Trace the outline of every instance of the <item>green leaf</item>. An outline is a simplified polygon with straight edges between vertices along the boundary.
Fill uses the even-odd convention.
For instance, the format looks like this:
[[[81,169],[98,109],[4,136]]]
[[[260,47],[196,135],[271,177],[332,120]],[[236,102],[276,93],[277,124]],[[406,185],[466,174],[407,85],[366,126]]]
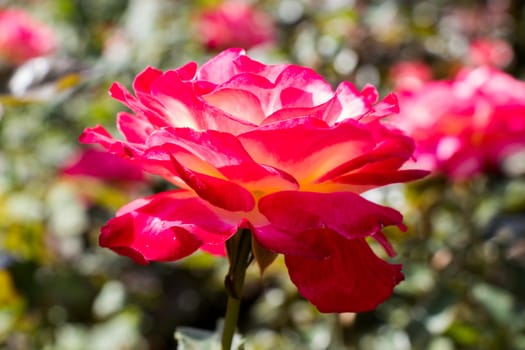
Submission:
[[[186,327],[179,327],[175,333],[175,337],[178,342],[178,349],[183,350],[220,350],[219,336],[217,332],[213,332],[194,328]]]
[[[223,327],[223,321],[220,320],[215,331],[206,330],[189,327],[178,327],[175,332],[175,338],[178,343],[177,349],[182,350],[221,350],[221,341],[220,343]],[[244,350],[244,340],[237,334],[233,337],[232,349],[239,350]]]

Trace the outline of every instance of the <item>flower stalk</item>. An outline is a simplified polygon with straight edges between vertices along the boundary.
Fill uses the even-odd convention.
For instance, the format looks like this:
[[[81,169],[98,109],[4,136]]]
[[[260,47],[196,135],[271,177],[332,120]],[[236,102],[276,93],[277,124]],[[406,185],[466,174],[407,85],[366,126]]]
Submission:
[[[252,241],[250,229],[240,229],[235,235],[226,242],[226,248],[230,263],[229,271],[225,279],[225,286],[228,297],[227,306],[221,343],[222,345],[222,350],[230,350],[239,316],[240,306],[246,270],[253,259],[252,248]]]

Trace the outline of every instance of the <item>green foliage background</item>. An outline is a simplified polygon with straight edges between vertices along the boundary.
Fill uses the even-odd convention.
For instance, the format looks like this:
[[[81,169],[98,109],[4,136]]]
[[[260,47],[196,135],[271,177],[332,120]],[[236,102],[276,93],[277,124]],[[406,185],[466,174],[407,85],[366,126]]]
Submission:
[[[108,85],[115,80],[130,86],[133,76],[149,64],[164,69],[180,66],[190,60],[202,62],[214,54],[200,45],[192,25],[198,12],[218,2],[210,0],[76,0],[0,1],[0,6],[24,8],[56,30],[60,40],[60,50],[49,62],[52,68],[45,81],[38,81],[35,71],[19,95],[13,97],[6,84],[19,68],[3,67],[0,73],[0,103],[4,106],[0,124],[0,349],[92,350],[99,349],[175,349],[174,328],[184,326],[212,330],[224,312],[226,300],[222,286],[227,262],[200,253],[178,263],[141,266],[97,246],[98,230],[119,206],[136,197],[162,190],[166,184],[154,178],[146,185],[129,185],[66,177],[58,171],[66,158],[81,147],[76,140],[83,128],[100,123],[113,130],[115,114],[124,108],[107,96]],[[249,349],[422,349],[441,350],[464,349],[525,349],[525,176],[486,175],[456,184],[441,178],[430,178],[408,186],[397,186],[375,193],[377,199],[402,210],[409,228],[407,233],[391,232],[407,277],[392,298],[373,312],[359,314],[321,315],[297,294],[280,259],[261,278],[255,269],[249,271],[240,325]],[[525,74],[525,8],[520,1],[456,1],[264,0],[251,2],[275,19],[279,39],[273,47],[253,49],[250,54],[268,63],[286,61],[311,66],[334,84],[347,79],[362,87],[368,81],[389,92],[388,68],[397,61],[418,59],[430,64],[437,78],[449,76],[465,63],[466,45],[471,38],[489,36],[510,42],[516,55],[506,70],[518,78]],[[110,53],[104,49],[108,39],[116,36],[125,39],[123,45]]]

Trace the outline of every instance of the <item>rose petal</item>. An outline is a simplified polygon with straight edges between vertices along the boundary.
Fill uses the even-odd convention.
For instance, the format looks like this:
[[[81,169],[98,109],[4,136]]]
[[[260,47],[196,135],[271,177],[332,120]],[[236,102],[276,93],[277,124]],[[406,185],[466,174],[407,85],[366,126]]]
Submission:
[[[175,70],[183,81],[188,81],[193,79],[197,73],[198,69],[198,66],[196,62],[188,62],[188,63],[176,69]]]
[[[204,201],[187,191],[169,191],[136,200],[123,207],[117,212],[117,216],[109,221],[101,230],[100,242],[101,246],[110,248],[120,254],[128,256],[138,262],[143,264],[149,261],[175,261],[192,253],[200,247],[220,247],[236,230],[236,226],[221,219]],[[216,248],[216,252],[220,253],[220,248]]]
[[[141,72],[136,76],[133,82],[133,88],[136,94],[141,92],[145,93],[149,93],[151,89],[151,85],[156,79],[160,77],[163,73],[162,71],[152,67],[148,66]]]
[[[264,78],[272,82],[275,82],[277,78],[282,72],[282,71],[288,67],[288,64],[277,64],[267,65],[257,61],[253,59],[248,56],[244,53],[234,59],[233,63],[236,68],[237,72],[242,73],[252,73]]]
[[[213,93],[203,96],[204,99],[215,107],[219,108],[240,119],[248,121],[256,125],[261,123],[265,116],[261,107],[260,102],[256,95],[248,91],[233,89],[221,89],[213,92]]]
[[[100,125],[94,126],[96,127],[87,128],[83,131],[79,137],[79,142],[86,144],[95,143],[100,143],[103,147],[108,148],[114,141],[112,136],[105,128]]]
[[[119,131],[123,134],[127,141],[134,143],[144,143],[150,134],[155,130],[158,130],[148,120],[138,115],[134,115],[124,112],[120,112],[117,116],[117,124]]]
[[[407,161],[411,157],[414,150],[414,143],[412,139],[395,131],[387,129],[377,122],[368,124],[367,129],[378,142],[374,142],[374,148],[367,152],[363,152],[356,157],[347,157],[347,161],[335,167],[318,178],[315,182],[320,183],[354,172],[368,171],[371,172],[382,172],[388,178],[386,174],[395,171]]]
[[[195,172],[181,165],[176,159],[172,157],[172,163],[178,176],[201,197],[217,207],[230,211],[249,211],[253,209],[255,205],[255,200],[252,194],[247,190],[238,184],[206,175]]]
[[[370,84],[366,84],[362,89],[360,93],[370,104],[373,104],[377,102],[379,98],[379,94],[377,90],[374,86]]]
[[[373,203],[352,192],[343,192],[323,193],[292,191],[283,191],[276,193],[270,194],[260,199],[258,205],[260,211],[269,221],[275,227],[294,236],[297,240],[301,238],[301,233],[306,230],[330,229],[347,238],[361,238],[372,235],[381,230],[384,226],[395,225],[402,227],[402,215],[394,209]]]
[[[296,65],[290,65],[280,73],[275,83],[275,88],[279,95],[280,106],[274,106],[275,110],[282,108],[315,106],[326,102],[333,97],[334,92],[330,84],[327,83],[323,77],[318,74],[312,69]]]
[[[276,169],[256,163],[245,150],[237,138],[230,134],[211,130],[200,132],[185,128],[174,129],[166,128],[153,134],[148,140],[148,144],[151,148],[146,157],[167,160],[172,156],[182,165],[194,171],[216,177],[224,177],[254,191],[292,189],[297,189],[298,185],[295,179],[289,175]]]
[[[324,258],[330,254],[330,247],[324,244],[323,238],[328,230],[320,229],[312,229],[299,232],[293,231],[287,231],[279,228],[274,225],[266,225],[253,228],[254,238],[260,245],[273,252],[288,255],[295,255],[318,259]]]
[[[129,162],[119,157],[107,152],[94,149],[86,149],[77,154],[72,161],[63,168],[62,173],[74,176],[86,176],[103,179],[109,181],[144,181],[145,179],[143,171]]]
[[[334,98],[330,101],[330,105],[326,109],[323,119],[324,120],[331,125],[346,119],[354,119],[359,120],[362,116],[370,111],[372,107],[372,104],[364,98],[354,85],[348,82],[342,82],[336,89]]]
[[[322,312],[361,312],[373,310],[378,305],[390,297],[395,286],[404,279],[401,269],[401,265],[392,265],[378,258],[373,252],[364,239],[346,239],[338,235],[334,234],[324,238],[332,244],[332,255],[322,260],[290,255],[285,256],[285,262],[291,279],[302,295],[318,308]]]
[[[132,144],[127,142],[114,139],[104,127],[99,125],[92,128],[86,128],[79,137],[79,142],[86,144],[93,144],[97,143],[110,152],[123,158],[133,160],[133,157],[142,152],[142,146],[138,144]]]
[[[312,181],[351,158],[370,151],[375,147],[375,143],[369,130],[359,125],[354,120],[349,120],[330,127],[322,120],[315,118],[298,118],[278,122],[249,131],[238,136],[244,147],[256,162],[268,165],[294,175],[300,183]]]
[[[238,48],[231,48],[223,51],[202,65],[197,75],[198,80],[208,81],[216,84],[220,84],[225,82],[238,73],[237,67],[233,62],[240,56],[245,55],[245,50]]]
[[[219,210],[213,207],[190,191],[178,190],[173,190],[164,192],[134,201],[125,206],[118,211],[116,215],[122,215],[128,212],[137,211],[139,207],[142,213],[156,217],[163,221],[175,223],[191,232],[205,244],[222,244],[236,231],[236,227],[239,221],[235,219],[231,220]]]
[[[333,97],[334,93],[330,85],[320,76],[312,70],[307,68],[294,65],[287,65],[284,67],[279,66],[273,68],[277,71],[281,70],[275,81],[270,80],[268,76],[262,75],[256,75],[252,73],[242,73],[234,76],[228,81],[221,85],[221,88],[230,88],[248,91],[258,98],[260,105],[266,116],[268,116],[282,109],[299,108],[311,108],[325,103]]]
[[[197,93],[195,86],[192,82],[182,81],[179,75],[176,71],[167,71],[152,83],[151,88],[151,92],[163,106],[163,115],[172,127],[189,127],[196,130],[221,130],[230,132],[234,134],[253,128],[255,125],[246,120],[238,118],[212,105],[205,102]]]
[[[163,115],[164,107],[153,97],[145,93],[140,93],[138,98],[132,95],[124,86],[119,83],[113,83],[109,89],[110,96],[124,104],[142,118],[150,122],[152,126],[158,128],[169,125],[167,119]]]
[[[197,238],[187,231],[178,227],[168,227],[162,222],[153,216],[127,214],[111,219],[101,230],[101,235],[99,239],[100,246],[112,249],[119,254],[127,256],[131,258],[139,264],[145,264],[149,261],[173,261],[178,260],[191,254],[201,246],[201,242]]]
[[[381,186],[389,184],[406,182],[419,179],[429,174],[429,172],[424,170],[410,169],[402,170],[386,172],[368,172],[366,171],[348,174],[331,180],[331,181],[341,183],[361,185],[366,185]]]
[[[267,77],[251,73],[242,72],[235,75],[225,82],[215,87],[213,91],[207,92],[213,94],[223,90],[230,91],[238,91],[245,94],[245,98],[250,98],[249,104],[248,108],[255,109],[256,114],[268,115],[270,106],[273,106],[275,84],[267,79]],[[255,121],[257,119],[263,120],[260,118],[255,118],[250,116],[246,119]],[[204,96],[204,98],[208,100],[208,95]],[[250,106],[256,104],[256,107]]]
[[[131,143],[114,139],[102,126],[98,126],[91,128],[86,128],[80,136],[79,141],[83,143],[98,143],[109,152],[119,156],[142,168],[144,171],[161,176],[174,183],[179,187],[188,188],[180,179],[174,179],[174,175],[176,175],[176,171],[174,171],[171,161],[167,160],[163,162],[153,159],[149,159],[144,155],[146,151],[143,144],[135,143]]]
[[[381,118],[390,115],[394,114],[399,113],[400,110],[397,97],[394,93],[389,93],[384,99],[374,106],[374,112],[371,114],[377,118]]]

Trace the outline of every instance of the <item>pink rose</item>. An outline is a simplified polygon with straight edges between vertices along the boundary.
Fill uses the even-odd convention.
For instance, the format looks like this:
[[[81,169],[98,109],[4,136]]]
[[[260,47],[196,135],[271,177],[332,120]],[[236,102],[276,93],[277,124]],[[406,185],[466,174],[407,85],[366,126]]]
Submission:
[[[323,312],[363,311],[372,309],[391,295],[393,289],[403,278],[400,265],[392,265],[377,257],[367,243],[367,238],[373,238],[381,244],[389,255],[395,254],[381,229],[393,225],[403,228],[401,213],[393,209],[372,203],[361,196],[364,191],[391,183],[408,181],[423,176],[426,172],[401,168],[413,152],[413,141],[398,131],[382,125],[380,119],[398,110],[396,98],[391,94],[379,103],[376,89],[370,85],[359,91],[348,82],[341,83],[335,91],[323,78],[310,69],[290,64],[266,65],[251,59],[240,49],[228,49],[199,67],[193,61],[180,68],[164,72],[150,67],[138,75],[133,84],[135,95],[116,82],[110,89],[111,95],[131,109],[133,113],[121,112],[116,123],[125,140],[114,139],[102,126],[86,129],[79,139],[86,143],[98,143],[108,150],[173,183],[178,189],[136,200],[123,207],[102,229],[100,244],[141,263],[178,260],[200,249],[224,255],[224,243],[240,228],[252,230],[254,255],[284,254],[289,273],[300,292]]]
[[[399,91],[406,90],[414,90],[419,88],[426,82],[432,79],[433,74],[431,68],[425,63],[418,61],[401,61],[392,66],[389,71],[389,75],[388,77],[394,86],[395,90]]]
[[[525,146],[525,83],[517,80],[507,74],[492,68],[482,67],[472,70],[461,71],[454,80],[429,82],[417,91],[400,94],[401,113],[397,118],[400,126],[413,137],[417,144],[416,159],[427,169],[455,178],[466,178],[484,172],[499,170],[502,161]]]
[[[485,38],[476,40],[470,43],[467,60],[469,64],[476,66],[485,65],[503,68],[507,66],[512,62],[514,55],[513,50],[510,44],[502,40]]]
[[[241,1],[230,0],[223,3],[217,7],[208,10],[201,13],[197,19],[196,27],[198,38],[204,45],[210,49],[224,49],[230,47],[241,47],[248,49],[257,45],[274,42],[275,36],[275,31],[274,24],[271,17],[265,13],[257,10],[251,6]]]
[[[56,47],[56,39],[51,29],[44,24],[34,19],[22,10],[16,9],[0,9],[0,62],[4,61],[9,64],[19,65],[30,59],[52,53]]]

